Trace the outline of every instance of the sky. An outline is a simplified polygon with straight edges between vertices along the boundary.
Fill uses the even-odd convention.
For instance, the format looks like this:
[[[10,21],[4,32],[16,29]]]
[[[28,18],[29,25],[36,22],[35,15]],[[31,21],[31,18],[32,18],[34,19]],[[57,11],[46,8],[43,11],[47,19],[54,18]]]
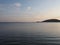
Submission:
[[[31,22],[40,21],[48,19],[55,18],[60,19],[60,0],[0,0],[0,22]]]

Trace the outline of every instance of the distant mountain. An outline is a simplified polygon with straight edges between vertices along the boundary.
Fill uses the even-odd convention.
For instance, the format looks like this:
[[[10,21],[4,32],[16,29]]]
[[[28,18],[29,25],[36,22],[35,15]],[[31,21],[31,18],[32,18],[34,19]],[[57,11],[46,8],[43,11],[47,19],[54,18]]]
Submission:
[[[49,19],[42,21],[43,22],[60,22],[60,20],[56,19]]]

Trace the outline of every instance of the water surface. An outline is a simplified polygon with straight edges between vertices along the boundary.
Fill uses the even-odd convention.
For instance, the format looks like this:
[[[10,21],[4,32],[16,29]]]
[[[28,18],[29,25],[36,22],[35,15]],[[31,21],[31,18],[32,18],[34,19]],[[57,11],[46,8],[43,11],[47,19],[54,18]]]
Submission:
[[[0,45],[60,45],[60,23],[9,23],[5,22],[7,23],[0,23]]]

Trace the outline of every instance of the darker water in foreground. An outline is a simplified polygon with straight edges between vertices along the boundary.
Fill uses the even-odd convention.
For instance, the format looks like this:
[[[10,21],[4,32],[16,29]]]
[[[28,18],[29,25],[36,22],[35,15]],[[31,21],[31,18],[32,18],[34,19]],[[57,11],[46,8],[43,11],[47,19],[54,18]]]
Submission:
[[[0,45],[60,45],[60,23],[0,23]]]

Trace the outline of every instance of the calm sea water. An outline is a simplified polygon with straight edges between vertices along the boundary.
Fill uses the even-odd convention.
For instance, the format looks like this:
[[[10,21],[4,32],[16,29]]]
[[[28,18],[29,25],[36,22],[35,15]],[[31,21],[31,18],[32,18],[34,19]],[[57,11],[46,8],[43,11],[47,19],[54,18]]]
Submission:
[[[0,23],[0,45],[60,45],[60,23]]]

